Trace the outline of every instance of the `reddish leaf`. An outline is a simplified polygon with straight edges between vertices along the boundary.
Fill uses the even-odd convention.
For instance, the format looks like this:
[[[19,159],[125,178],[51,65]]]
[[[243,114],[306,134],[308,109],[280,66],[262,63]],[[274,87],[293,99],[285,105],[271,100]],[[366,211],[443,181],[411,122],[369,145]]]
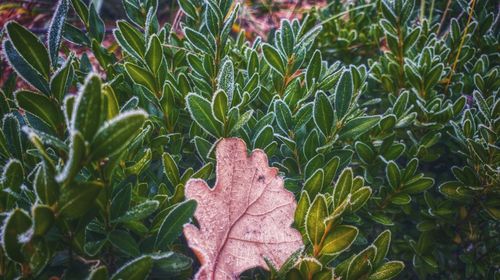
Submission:
[[[293,194],[284,188],[283,179],[277,175],[279,170],[268,166],[268,160],[266,154],[260,150],[256,150],[248,157],[245,143],[241,139],[235,138],[221,140],[216,149],[217,167],[217,180],[213,189],[209,188],[205,181],[198,179],[192,179],[186,184],[185,194],[188,199],[194,199],[199,203],[195,213],[200,229],[190,224],[184,226],[184,233],[189,245],[196,254],[202,265],[195,279],[236,279],[240,273],[248,269],[258,266],[266,267],[264,257],[273,262],[275,266],[280,267],[289,256],[303,246],[300,233],[291,227],[293,220],[296,204]]]

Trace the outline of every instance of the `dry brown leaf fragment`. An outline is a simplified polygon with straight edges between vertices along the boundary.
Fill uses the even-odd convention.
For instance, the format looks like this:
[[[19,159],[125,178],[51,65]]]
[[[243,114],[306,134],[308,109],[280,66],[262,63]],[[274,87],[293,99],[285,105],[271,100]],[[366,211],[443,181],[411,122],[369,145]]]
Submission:
[[[216,148],[217,167],[215,188],[211,189],[203,179],[190,179],[186,185],[185,194],[187,199],[196,199],[198,206],[194,215],[199,224],[200,228],[190,224],[184,225],[184,232],[189,246],[196,254],[202,266],[196,275],[196,279],[236,279],[243,271],[257,266],[266,267],[264,257],[273,262],[275,266],[280,267],[291,254],[303,246],[301,235],[297,230],[291,227],[293,220],[296,204],[293,194],[285,189],[283,179],[278,176],[278,170],[268,166],[268,160],[266,154],[261,150],[255,150],[248,157],[245,142],[238,138],[221,139]]]

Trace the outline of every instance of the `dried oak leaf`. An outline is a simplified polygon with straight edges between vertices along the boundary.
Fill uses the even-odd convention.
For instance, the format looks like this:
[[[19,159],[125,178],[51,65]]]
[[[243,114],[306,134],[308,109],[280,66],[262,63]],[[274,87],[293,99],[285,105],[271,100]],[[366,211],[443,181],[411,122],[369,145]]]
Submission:
[[[237,138],[221,139],[216,148],[217,167],[215,188],[211,189],[204,180],[192,179],[186,184],[185,193],[187,199],[196,199],[198,206],[194,215],[200,225],[199,229],[191,224],[184,225],[184,232],[190,248],[194,251],[202,265],[195,278],[200,279],[236,279],[243,271],[257,266],[266,267],[265,258],[273,262],[275,266],[280,267],[292,253],[300,249],[303,245],[300,233],[291,226],[293,219],[296,204],[293,194],[284,188],[283,178],[279,177],[277,168],[269,167],[266,154],[261,150],[255,150],[248,157],[245,143]]]

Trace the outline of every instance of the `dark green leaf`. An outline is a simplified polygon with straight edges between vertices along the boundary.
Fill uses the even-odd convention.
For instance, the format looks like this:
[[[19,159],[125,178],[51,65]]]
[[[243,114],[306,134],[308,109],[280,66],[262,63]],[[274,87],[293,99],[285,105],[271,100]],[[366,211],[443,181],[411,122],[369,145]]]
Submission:
[[[348,249],[357,237],[359,231],[357,227],[346,225],[341,225],[332,229],[330,233],[326,237],[323,243],[323,246],[320,253],[323,255],[334,255],[339,254],[344,251]]]
[[[99,76],[93,74],[88,76],[84,84],[81,88],[75,103],[72,113],[72,120],[71,118],[72,129],[80,132],[86,141],[91,141],[93,138],[101,123],[101,118],[103,103],[103,95],[101,91],[101,81]]]
[[[310,207],[307,213],[305,220],[305,227],[307,236],[312,245],[318,246],[320,243],[325,230],[326,226],[324,221],[328,215],[327,203],[325,198],[322,194],[318,194],[315,198]]]
[[[120,251],[129,256],[136,256],[140,254],[140,251],[138,245],[134,239],[132,238],[130,234],[122,230],[114,230],[109,234],[108,239],[114,247],[118,248]]]
[[[347,168],[343,170],[334,186],[333,197],[334,206],[337,207],[348,197],[351,192],[352,188],[353,177],[353,173],[351,168]]]
[[[177,164],[169,153],[164,153],[162,157],[163,161],[164,172],[172,186],[178,186],[176,185],[180,183],[179,175],[179,170]]]
[[[386,280],[391,279],[395,277],[401,272],[402,272],[405,266],[403,262],[397,261],[390,261],[382,265],[373,272],[368,279],[371,280]]]
[[[5,25],[5,29],[12,45],[20,55],[27,62],[43,76],[45,80],[48,80],[50,73],[50,62],[49,55],[45,47],[38,37],[27,29],[15,22],[11,21]]]
[[[145,59],[149,68],[152,72],[152,73],[157,74],[158,72],[163,59],[163,48],[159,39],[157,35],[155,34],[151,36],[145,56]]]
[[[135,206],[129,210],[122,216],[112,222],[118,223],[122,222],[137,221],[141,220],[147,217],[153,213],[158,209],[159,205],[158,201],[152,200],[146,200],[146,201],[142,203]]]
[[[315,98],[313,110],[313,118],[315,123],[318,128],[325,136],[330,136],[334,120],[334,113],[333,108],[326,94],[322,92],[318,92]]]
[[[335,89],[335,106],[336,114],[338,119],[342,119],[346,114],[349,110],[353,94],[353,84],[352,79],[351,72],[346,70],[343,73]]]
[[[380,116],[365,116],[363,117],[358,117],[347,122],[341,129],[339,133],[339,139],[357,138],[359,136],[365,133],[378,124],[379,120],[380,120]]]
[[[62,36],[64,26],[69,6],[68,0],[60,0],[57,6],[53,17],[49,27],[48,36],[48,49],[51,61],[52,61],[52,66],[55,67],[57,66],[58,54]]]
[[[187,201],[177,204],[167,215],[164,219],[158,232],[155,243],[155,248],[162,250],[165,250],[180,234],[182,230],[184,224],[188,223],[193,215],[196,208],[197,204],[195,200],[187,200]]]
[[[22,164],[19,160],[15,159],[10,159],[6,164],[3,169],[2,178],[3,187],[8,188],[13,191],[19,193],[24,179],[24,170]]]
[[[77,218],[83,215],[87,212],[92,209],[96,198],[101,190],[105,186],[100,182],[94,182],[90,181],[88,182],[84,182],[74,183],[66,187],[61,190],[61,194],[58,205],[59,205],[58,214],[66,218],[71,219]]]
[[[153,93],[157,93],[158,91],[156,84],[155,78],[151,72],[144,68],[132,63],[128,62],[124,64],[126,70],[132,80],[136,83],[143,86],[147,89],[151,91]]]
[[[100,43],[103,41],[105,33],[105,26],[103,21],[97,12],[93,2],[92,1],[89,7],[89,18],[88,16],[89,33],[93,39],[95,39]]]
[[[82,135],[76,130],[71,137],[70,153],[67,161],[62,172],[58,175],[57,175],[56,179],[59,183],[63,183],[66,185],[70,183],[80,170],[84,160],[86,152],[86,146],[85,141]]]
[[[52,128],[57,131],[60,126],[63,122],[58,105],[54,101],[43,95],[30,91],[24,90],[16,91],[15,95],[16,101],[20,107],[29,112],[35,115],[44,121]]]
[[[262,46],[262,50],[264,55],[264,59],[266,60],[270,67],[272,67],[278,73],[282,76],[285,74],[285,64],[284,59],[276,49],[272,46],[268,44],[263,44]]]
[[[6,59],[19,76],[32,86],[38,89],[44,93],[48,95],[50,92],[48,83],[46,78],[21,56],[21,55],[14,47],[10,40],[4,40],[3,47]]]
[[[106,123],[98,130],[91,145],[91,153],[89,157],[92,159],[99,159],[111,156],[117,153],[127,146],[140,132],[142,127],[148,116],[143,110],[136,110],[123,113],[117,116]]]
[[[313,55],[310,61],[306,71],[306,84],[309,90],[312,86],[313,82],[318,83],[320,78],[322,63],[322,56],[320,51],[316,50]]]
[[[22,243],[28,240],[20,240],[20,236],[30,229],[32,223],[30,218],[28,214],[23,210],[19,209],[15,209],[6,217],[3,228],[2,233],[2,242],[3,250],[8,258],[12,260],[17,262],[21,262],[25,261],[25,257],[22,251]]]
[[[222,131],[222,124],[213,116],[210,102],[201,96],[193,93],[191,93],[186,96],[186,104],[189,111],[193,120],[202,128],[209,134],[214,137],[218,137],[222,136],[221,129]]]
[[[143,255],[127,263],[120,268],[118,270],[111,278],[111,280],[118,280],[122,279],[133,280],[142,280],[147,278],[153,265],[153,259],[147,255]]]

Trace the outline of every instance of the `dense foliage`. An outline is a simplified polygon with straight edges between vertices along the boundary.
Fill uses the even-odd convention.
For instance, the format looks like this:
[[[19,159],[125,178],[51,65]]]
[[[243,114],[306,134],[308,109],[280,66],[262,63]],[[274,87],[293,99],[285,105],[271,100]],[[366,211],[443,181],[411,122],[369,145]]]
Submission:
[[[247,40],[243,31],[235,33],[232,26],[238,21],[239,5],[229,0],[178,0],[183,15],[180,34],[169,24],[161,25],[156,16],[159,4],[154,0],[123,0],[127,18],[117,21],[113,34],[120,49],[102,44],[107,29],[92,3],[89,7],[81,0],[60,0],[44,41],[16,22],[7,22],[2,31],[2,54],[22,82],[20,88],[7,82],[0,92],[0,113],[2,117],[0,139],[2,247],[0,251],[0,276],[7,280],[17,277],[46,279],[50,277],[102,279],[190,278],[200,266],[181,233],[183,224],[191,222],[195,204],[185,200],[183,187],[190,178],[215,179],[214,147],[222,137],[241,137],[250,149],[263,149],[285,179],[285,186],[298,200],[294,225],[301,233],[306,246],[280,268],[269,262],[267,270],[254,269],[243,274],[241,278],[302,279],[367,279],[414,278],[491,279],[500,277],[500,97],[498,10],[494,1],[423,1],[403,0],[357,1],[357,6],[331,0],[326,8],[311,11],[300,20],[285,20],[265,39]],[[85,28],[80,29],[66,21],[67,15],[75,13]],[[78,45],[87,51],[76,53],[68,50],[67,45]]]

